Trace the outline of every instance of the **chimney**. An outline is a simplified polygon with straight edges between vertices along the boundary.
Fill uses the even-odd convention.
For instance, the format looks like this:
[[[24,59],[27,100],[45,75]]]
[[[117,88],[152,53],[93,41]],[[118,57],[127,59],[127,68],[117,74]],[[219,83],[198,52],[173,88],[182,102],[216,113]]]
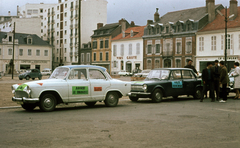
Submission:
[[[103,28],[103,23],[97,23],[97,29],[101,28],[102,26]]]
[[[235,15],[231,18],[229,19],[232,20],[233,20],[237,17],[238,13],[238,1],[236,0],[230,0],[230,8],[229,6],[230,11],[230,15],[234,14]]]
[[[122,18],[123,19],[119,20],[119,25],[121,25],[122,31],[123,33],[127,28],[126,29],[127,25],[127,21],[126,20]]]
[[[18,17],[20,12],[19,9],[19,5],[17,5],[17,15]]]
[[[8,12],[8,16],[11,16],[11,12],[9,10]]]
[[[58,3],[61,3],[61,0],[58,0]]]
[[[133,21],[131,21],[131,27],[135,27],[135,22]]]
[[[206,0],[206,11],[208,14],[208,22],[212,22],[215,18],[215,0]]]
[[[153,24],[153,20],[147,20],[147,25],[152,24]]]
[[[156,11],[154,15],[154,21],[157,22],[161,19],[159,19],[160,16],[158,12],[158,10],[160,9],[156,8]]]

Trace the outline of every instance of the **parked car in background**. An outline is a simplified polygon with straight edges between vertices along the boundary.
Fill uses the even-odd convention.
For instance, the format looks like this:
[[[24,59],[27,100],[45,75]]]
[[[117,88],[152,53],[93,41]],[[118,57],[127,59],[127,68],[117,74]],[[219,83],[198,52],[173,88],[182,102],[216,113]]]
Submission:
[[[233,73],[235,69],[234,68],[230,70],[228,74],[229,76],[229,83],[230,91],[233,92],[234,90],[234,77],[232,76],[232,72]]]
[[[123,76],[131,76],[133,74],[124,70],[123,70],[119,72],[118,71],[118,75]]]
[[[42,70],[41,74],[44,75],[51,75],[51,71],[52,73],[51,69],[46,69]]]
[[[134,74],[134,77],[147,77],[149,73],[151,70],[143,70],[142,72]]]
[[[201,97],[202,90],[201,81],[194,73],[192,69],[184,68],[161,68],[157,69],[151,70],[149,74],[144,81],[138,81],[132,82],[131,87],[131,91],[132,92],[128,93],[130,100],[135,101],[136,101],[140,98],[148,98],[152,99],[153,102],[161,102],[163,97],[166,97],[171,96],[174,98],[178,98],[178,96],[183,95],[191,95],[196,99],[200,99]]]
[[[27,70],[27,71],[23,73],[18,76],[19,78],[19,80],[25,79],[28,80],[31,78],[33,81],[36,77],[37,78],[40,80],[42,79],[42,75],[40,71],[37,69],[29,69],[31,70]]]
[[[112,79],[108,73],[106,68],[101,67],[97,66],[83,65],[71,65],[67,66],[61,66],[56,68],[48,79],[37,81],[28,82],[23,84],[16,84],[12,86],[12,91],[15,96],[11,100],[21,104],[22,107],[26,110],[33,110],[38,105],[42,111],[53,111],[57,105],[62,103],[66,104],[71,103],[77,103],[84,102],[88,106],[94,106],[98,102],[104,101],[105,105],[109,107],[117,106],[119,99],[123,96],[127,96],[127,93],[130,92],[131,86],[131,82],[121,81],[116,79]]]

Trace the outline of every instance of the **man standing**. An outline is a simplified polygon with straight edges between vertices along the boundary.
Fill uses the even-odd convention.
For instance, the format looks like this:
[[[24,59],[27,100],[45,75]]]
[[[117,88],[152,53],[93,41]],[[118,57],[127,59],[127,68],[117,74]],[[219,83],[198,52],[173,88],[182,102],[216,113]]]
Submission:
[[[208,88],[207,88],[209,85],[210,93],[211,102],[214,102],[215,101],[214,92],[214,76],[212,68],[212,64],[211,62],[207,62],[207,66],[204,70],[203,68],[202,75],[203,87],[203,91],[202,93],[200,102],[203,102],[204,95],[206,92]]]
[[[220,87],[219,82],[221,67],[218,65],[219,63],[218,59],[217,61],[216,59],[214,63],[216,64],[212,67],[212,68],[214,76],[214,89],[216,93],[216,98],[217,96],[216,100],[219,101],[219,95]]]
[[[222,84],[222,96],[223,100],[219,101],[219,102],[223,103],[227,101],[227,89],[226,89],[228,81],[229,81],[228,72],[226,66],[224,65],[224,61],[221,61],[220,64],[221,69],[220,74],[220,79],[219,81],[221,86]]]
[[[188,63],[184,68],[189,68],[192,69],[198,76],[198,73],[194,66],[192,64],[193,61],[190,59],[189,58]]]

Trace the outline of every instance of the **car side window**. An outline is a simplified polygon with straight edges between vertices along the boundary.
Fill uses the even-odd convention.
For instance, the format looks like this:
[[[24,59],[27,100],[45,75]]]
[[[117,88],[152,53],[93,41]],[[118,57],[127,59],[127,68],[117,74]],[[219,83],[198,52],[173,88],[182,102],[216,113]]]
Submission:
[[[193,74],[190,70],[183,70],[182,73],[183,79],[194,79],[195,78]]]
[[[179,70],[176,70],[172,71],[172,72],[170,76],[171,81],[172,80],[181,79],[182,78],[181,73],[181,71]]]
[[[106,78],[101,71],[93,69],[90,69],[89,72],[90,79],[106,79]]]
[[[73,80],[79,79],[86,80],[87,80],[86,69],[72,69],[69,75],[68,79]]]

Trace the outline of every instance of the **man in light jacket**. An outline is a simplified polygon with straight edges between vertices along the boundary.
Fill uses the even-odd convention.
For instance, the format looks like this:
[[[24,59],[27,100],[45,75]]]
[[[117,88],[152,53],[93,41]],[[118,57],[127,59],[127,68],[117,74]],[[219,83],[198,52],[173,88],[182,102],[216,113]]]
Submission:
[[[240,63],[236,62],[234,64],[235,69],[233,73],[231,74],[234,78],[234,88],[236,92],[236,95],[234,99],[240,99],[239,93],[240,85],[240,71],[239,64]]]

